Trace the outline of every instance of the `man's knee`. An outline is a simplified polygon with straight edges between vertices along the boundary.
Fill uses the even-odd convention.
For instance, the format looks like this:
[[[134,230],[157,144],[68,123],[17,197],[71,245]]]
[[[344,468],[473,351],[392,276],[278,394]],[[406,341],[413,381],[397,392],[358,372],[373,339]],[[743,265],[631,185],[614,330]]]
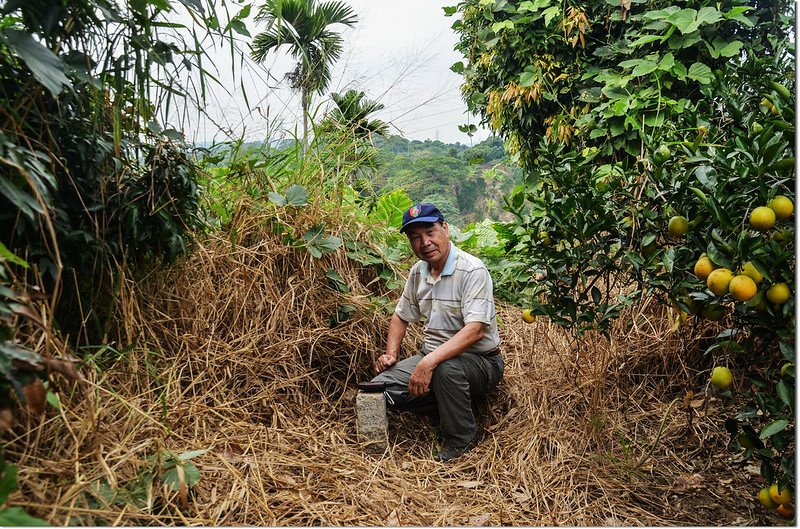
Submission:
[[[450,384],[461,381],[466,381],[464,370],[458,357],[446,360],[438,365],[433,371],[431,383],[434,387],[440,384]]]

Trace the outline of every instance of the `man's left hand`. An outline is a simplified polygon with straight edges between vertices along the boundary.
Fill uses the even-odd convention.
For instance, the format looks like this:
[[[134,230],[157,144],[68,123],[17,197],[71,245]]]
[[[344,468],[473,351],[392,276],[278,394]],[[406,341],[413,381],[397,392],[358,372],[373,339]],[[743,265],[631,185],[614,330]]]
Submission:
[[[408,385],[410,394],[415,397],[423,396],[429,392],[430,385],[433,371],[433,367],[430,367],[424,359],[419,362],[410,377]]]

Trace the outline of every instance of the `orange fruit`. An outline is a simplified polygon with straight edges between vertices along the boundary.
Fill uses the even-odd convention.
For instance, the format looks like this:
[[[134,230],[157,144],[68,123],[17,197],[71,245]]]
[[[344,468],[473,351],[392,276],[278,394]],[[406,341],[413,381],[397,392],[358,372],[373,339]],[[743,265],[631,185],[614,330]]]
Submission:
[[[774,211],[775,215],[778,220],[787,220],[792,216],[794,208],[793,202],[788,197],[781,195],[775,197],[768,203],[768,207]]]
[[[772,500],[777,504],[787,504],[793,502],[793,496],[792,492],[788,486],[780,489],[778,483],[774,483],[769,489],[769,493]]]
[[[775,503],[772,499],[770,495],[769,488],[764,488],[759,491],[757,496],[759,501],[762,505],[768,509],[775,509],[777,505]]]
[[[757,291],[757,286],[753,279],[746,275],[737,275],[730,281],[729,288],[730,295],[737,301],[742,302],[748,301],[754,297]]]
[[[728,268],[719,268],[712,271],[707,278],[707,287],[715,294],[721,297],[728,293],[730,283],[733,278],[733,273]]]
[[[759,231],[766,231],[772,228],[776,221],[776,216],[774,211],[768,207],[762,206],[754,209],[750,215],[750,227]]]
[[[790,297],[790,291],[788,286],[784,283],[776,283],[771,285],[767,291],[767,299],[771,302],[777,305],[780,305],[786,302]]]
[[[751,278],[757,286],[759,284],[763,281],[763,276],[755,267],[752,262],[748,261],[742,267],[740,273]]]
[[[718,366],[713,369],[711,377],[711,383],[715,386],[720,389],[726,389],[732,384],[733,380],[733,376],[731,372],[728,368],[722,366]]]
[[[682,216],[673,216],[668,223],[668,232],[672,235],[677,237],[681,237],[687,233],[689,226],[688,222],[686,218]]]
[[[706,280],[710,274],[716,267],[708,256],[701,256],[695,264],[694,269],[694,273],[698,278],[702,280]]]
[[[793,518],[795,514],[795,509],[790,505],[782,504],[777,507],[776,512],[783,517],[787,519]]]
[[[535,320],[535,316],[536,315],[532,314],[531,309],[525,309],[522,313],[522,318],[525,323],[533,323]]]

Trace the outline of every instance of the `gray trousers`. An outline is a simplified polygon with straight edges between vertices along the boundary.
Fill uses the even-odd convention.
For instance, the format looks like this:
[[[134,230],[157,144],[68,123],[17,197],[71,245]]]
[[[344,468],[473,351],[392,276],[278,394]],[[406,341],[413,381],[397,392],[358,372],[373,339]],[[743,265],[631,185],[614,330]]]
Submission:
[[[386,383],[387,401],[390,407],[401,410],[407,410],[426,415],[439,417],[442,436],[446,445],[458,449],[465,447],[476,437],[477,428],[472,407],[472,399],[487,392],[497,385],[503,376],[504,366],[502,355],[498,354],[491,357],[470,353],[464,353],[443,362],[434,369],[429,394],[417,397],[411,397],[408,387],[409,378],[424,355],[420,353],[397,363],[375,377],[372,381]]]

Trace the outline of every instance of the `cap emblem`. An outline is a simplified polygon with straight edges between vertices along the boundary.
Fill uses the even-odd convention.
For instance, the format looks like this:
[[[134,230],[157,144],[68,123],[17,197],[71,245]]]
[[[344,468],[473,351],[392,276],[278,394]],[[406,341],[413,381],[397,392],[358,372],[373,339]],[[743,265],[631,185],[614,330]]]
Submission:
[[[416,206],[414,206],[409,209],[409,213],[412,218],[416,218],[420,213],[420,209]]]

